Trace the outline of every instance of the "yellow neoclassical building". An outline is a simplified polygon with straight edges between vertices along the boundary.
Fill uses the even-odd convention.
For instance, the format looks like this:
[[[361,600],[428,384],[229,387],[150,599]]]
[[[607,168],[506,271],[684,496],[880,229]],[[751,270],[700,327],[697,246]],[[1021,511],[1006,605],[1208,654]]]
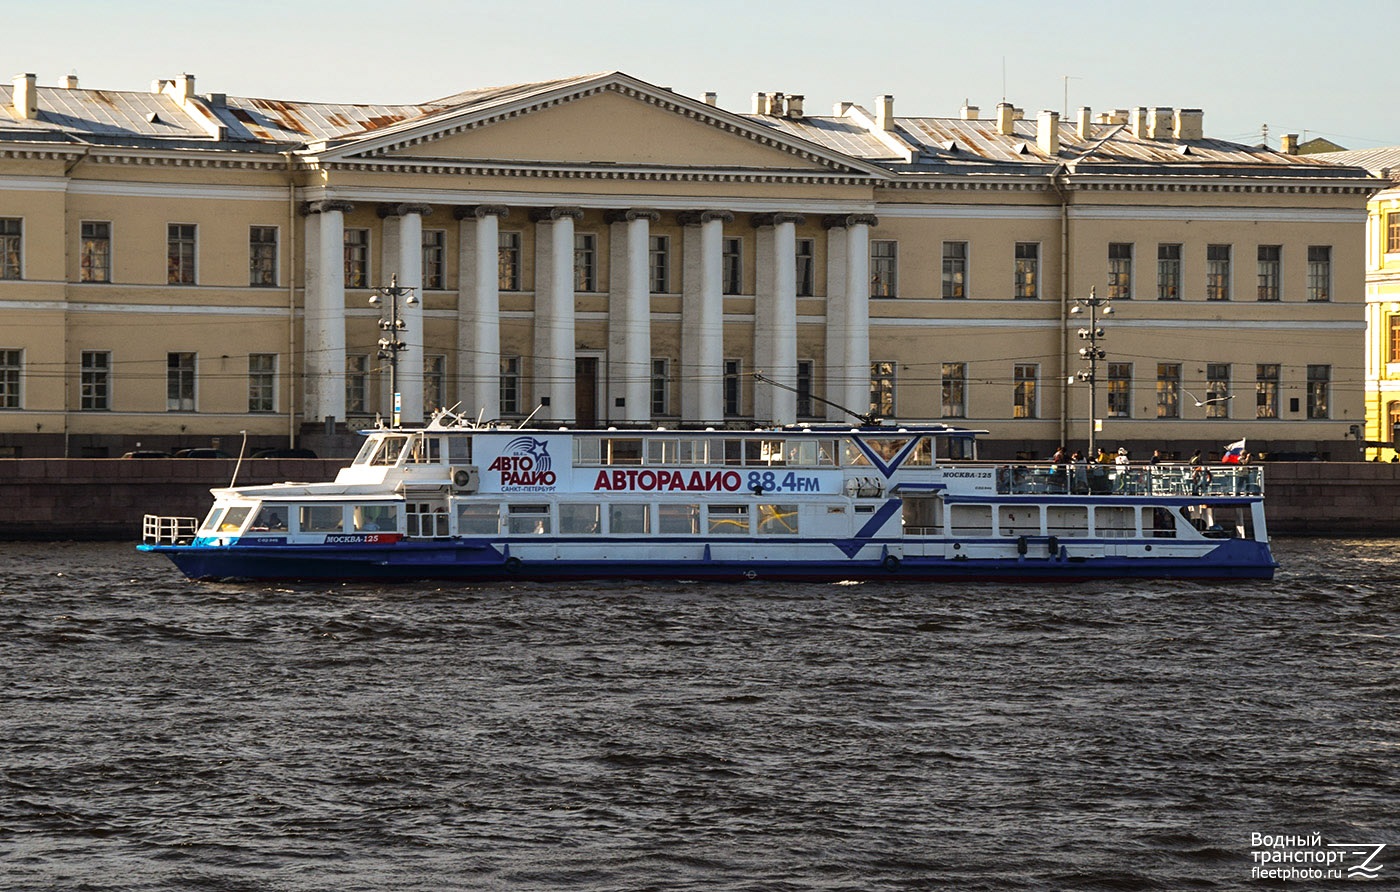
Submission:
[[[801,96],[761,91],[743,113],[614,72],[464,92],[413,105],[342,105],[200,93],[188,73],[137,92],[40,85],[32,74],[0,87],[0,455],[116,455],[131,449],[235,444],[242,430],[254,445],[350,450],[349,430],[399,411],[411,423],[435,408],[552,425],[713,426],[852,419],[846,411],[989,428],[988,456],[1045,456],[1060,442],[1083,449],[1094,414],[1099,444],[1183,454],[1247,438],[1253,451],[1355,457],[1345,433],[1365,419],[1365,201],[1378,185],[1363,169],[1207,138],[1201,110],[1152,108],[1025,116],[1010,104],[943,117],[896,116],[893,96],[809,115]],[[1096,326],[1071,311],[1092,293],[1099,302]]]

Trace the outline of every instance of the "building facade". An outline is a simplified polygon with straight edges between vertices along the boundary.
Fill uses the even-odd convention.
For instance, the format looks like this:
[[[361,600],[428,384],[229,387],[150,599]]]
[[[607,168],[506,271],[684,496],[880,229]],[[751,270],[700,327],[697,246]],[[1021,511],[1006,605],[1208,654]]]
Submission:
[[[742,114],[616,72],[462,93],[414,106],[331,105],[196,93],[192,75],[156,82],[149,93],[39,86],[29,74],[0,89],[0,446],[6,455],[116,455],[128,449],[235,443],[244,430],[255,444],[352,449],[343,432],[394,414],[390,378],[406,423],[446,406],[467,415],[555,425],[715,426],[852,420],[852,413],[990,428],[989,455],[1032,458],[1088,440],[1093,404],[1099,444],[1206,454],[1244,436],[1259,451],[1341,452],[1348,427],[1364,420],[1364,206],[1376,183],[1364,170],[1205,138],[1199,110],[1156,108],[1029,120],[1007,103],[985,118],[970,106],[953,118],[895,117],[893,97],[807,116],[800,96],[760,92]],[[1092,383],[1083,381],[1076,298],[1110,299]]]
[[[1368,338],[1366,364],[1367,378],[1367,414],[1364,439],[1371,445],[1365,451],[1370,458],[1388,461],[1397,460],[1397,432],[1400,428],[1400,187],[1392,187],[1378,192],[1370,201],[1367,234],[1367,300]],[[1400,161],[1400,149],[1394,153]]]

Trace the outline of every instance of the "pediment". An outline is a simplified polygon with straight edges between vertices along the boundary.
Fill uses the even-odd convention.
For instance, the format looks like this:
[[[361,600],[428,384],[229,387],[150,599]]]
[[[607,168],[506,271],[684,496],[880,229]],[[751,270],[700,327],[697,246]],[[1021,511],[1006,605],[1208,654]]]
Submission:
[[[411,127],[395,128],[399,132],[376,134],[339,147],[329,154],[346,159],[414,160],[471,163],[496,162],[531,165],[676,167],[694,170],[732,169],[837,174],[878,174],[864,162],[790,136],[744,118],[658,88],[638,89],[635,82],[593,84],[570,95],[518,100],[513,107],[466,108]]]

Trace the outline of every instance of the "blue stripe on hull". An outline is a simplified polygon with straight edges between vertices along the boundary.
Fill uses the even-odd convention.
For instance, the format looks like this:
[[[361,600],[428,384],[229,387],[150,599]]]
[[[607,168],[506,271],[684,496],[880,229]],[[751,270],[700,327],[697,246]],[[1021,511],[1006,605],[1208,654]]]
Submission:
[[[420,580],[492,581],[616,579],[635,580],[752,580],[825,582],[851,580],[1074,582],[1099,579],[1271,579],[1276,565],[1264,544],[1233,539],[1200,558],[1072,558],[948,559],[940,557],[911,557],[904,560],[796,561],[644,561],[518,560],[486,547],[454,544],[369,548],[158,546],[141,546],[142,550],[165,554],[191,579],[416,581]]]

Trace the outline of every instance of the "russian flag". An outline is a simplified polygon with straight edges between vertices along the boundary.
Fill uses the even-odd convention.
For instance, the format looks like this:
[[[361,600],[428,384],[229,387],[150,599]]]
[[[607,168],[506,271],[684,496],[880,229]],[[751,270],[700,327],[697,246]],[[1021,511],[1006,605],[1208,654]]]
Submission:
[[[1239,464],[1246,450],[1246,442],[1244,438],[1227,446],[1221,460],[1222,463],[1229,464]]]

